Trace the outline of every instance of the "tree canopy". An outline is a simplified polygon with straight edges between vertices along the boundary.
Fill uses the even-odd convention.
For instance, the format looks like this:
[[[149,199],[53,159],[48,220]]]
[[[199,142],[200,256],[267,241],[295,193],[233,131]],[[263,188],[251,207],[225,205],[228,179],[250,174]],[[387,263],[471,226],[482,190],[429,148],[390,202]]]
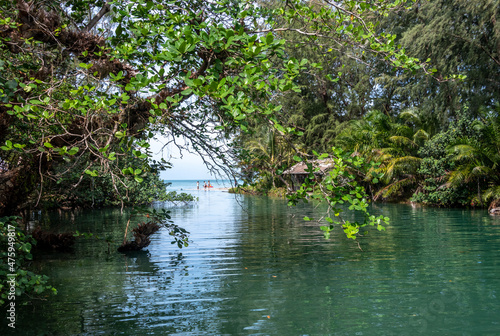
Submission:
[[[125,196],[117,186],[127,187],[131,180],[141,182],[149,167],[148,139],[158,133],[169,135],[172,142],[183,136],[191,148],[228,173],[228,158],[214,140],[226,139],[236,130],[246,132],[251,123],[269,124],[282,133],[301,133],[292,127],[281,125],[281,106],[271,98],[300,89],[295,80],[300,73],[321,68],[321,64],[287,55],[286,46],[298,36],[322,52],[345,51],[352,57],[369,52],[387,60],[387,64],[409,71],[428,68],[416,59],[408,57],[394,44],[395,36],[385,32],[377,32],[372,18],[401,7],[401,1],[375,2],[286,1],[265,7],[266,2],[221,0],[217,1],[163,1],[141,0],[119,1],[104,0],[30,1],[0,1],[0,59],[1,77],[0,133],[2,172],[0,176],[0,214],[5,215],[37,202],[44,194],[44,187],[49,181],[56,182],[69,172],[84,171],[71,186],[77,189],[86,178],[109,176],[114,190],[122,200]],[[327,78],[335,80],[336,73],[326,73]]]

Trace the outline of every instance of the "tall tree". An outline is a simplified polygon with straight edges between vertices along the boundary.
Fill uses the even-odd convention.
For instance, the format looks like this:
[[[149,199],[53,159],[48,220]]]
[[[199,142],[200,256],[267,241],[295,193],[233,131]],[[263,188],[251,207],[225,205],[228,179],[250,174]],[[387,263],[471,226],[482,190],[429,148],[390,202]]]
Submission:
[[[410,11],[393,12],[381,22],[380,30],[388,30],[402,37],[397,40],[410,54],[423,59],[430,59],[435,68],[437,80],[417,74],[415,80],[405,74],[391,69],[377,79],[382,90],[380,94],[392,97],[392,105],[397,109],[408,107],[417,107],[430,118],[437,118],[441,127],[446,127],[451,118],[456,117],[458,111],[467,105],[473,116],[477,116],[481,107],[493,108],[500,98],[500,8],[498,0],[437,0],[412,2]],[[449,74],[461,74],[467,77],[462,81],[444,81]]]

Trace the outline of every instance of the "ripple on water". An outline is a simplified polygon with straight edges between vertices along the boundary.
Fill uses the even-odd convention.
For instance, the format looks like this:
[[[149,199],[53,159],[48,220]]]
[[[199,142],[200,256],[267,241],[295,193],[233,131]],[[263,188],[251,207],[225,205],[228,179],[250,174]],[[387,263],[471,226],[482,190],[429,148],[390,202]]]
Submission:
[[[358,249],[357,244],[342,237],[340,231],[327,242],[315,222],[302,222],[302,216],[317,217],[320,209],[307,204],[290,210],[283,201],[262,198],[238,197],[220,192],[199,193],[199,204],[186,208],[170,208],[173,221],[191,232],[191,246],[180,250],[171,245],[168,233],[163,231],[154,236],[147,252],[126,256],[106,253],[107,245],[93,241],[81,241],[72,255],[49,255],[36,266],[51,277],[60,294],[20,313],[18,327],[22,334],[87,335],[113,334],[134,335],[294,335],[305,334],[352,335],[423,334],[427,335],[464,334],[486,335],[498,329],[500,274],[500,221],[482,212],[444,209],[415,208],[404,205],[376,205],[371,211],[391,217],[392,221],[386,232],[371,231],[368,237],[359,239],[364,251]],[[82,223],[107,220],[107,225],[95,225],[120,241],[125,221],[117,221],[103,209],[100,217],[95,211],[90,218],[82,215]],[[73,230],[81,230],[77,221]],[[37,317],[34,324],[33,310]]]

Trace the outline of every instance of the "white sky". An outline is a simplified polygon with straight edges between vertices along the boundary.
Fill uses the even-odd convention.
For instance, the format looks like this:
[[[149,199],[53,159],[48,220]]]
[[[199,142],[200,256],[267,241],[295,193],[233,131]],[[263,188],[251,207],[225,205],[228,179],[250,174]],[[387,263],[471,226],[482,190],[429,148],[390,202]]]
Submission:
[[[197,155],[186,152],[188,151],[183,151],[183,155],[182,160],[178,149],[175,145],[171,144],[164,148],[163,153],[161,150],[163,143],[167,141],[161,138],[159,139],[154,138],[150,141],[151,147],[151,151],[153,154],[153,159],[159,160],[163,157],[167,161],[171,163],[173,167],[165,171],[161,172],[161,178],[165,180],[208,180],[210,179],[215,180],[216,178],[210,174],[208,170],[205,166],[202,159]]]

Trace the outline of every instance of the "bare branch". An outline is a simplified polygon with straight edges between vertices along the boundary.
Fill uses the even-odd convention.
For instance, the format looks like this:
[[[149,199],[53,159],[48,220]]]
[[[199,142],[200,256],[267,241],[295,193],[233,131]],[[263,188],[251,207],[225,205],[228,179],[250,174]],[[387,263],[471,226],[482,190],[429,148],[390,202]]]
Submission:
[[[107,0],[105,4],[101,9],[96,16],[94,16],[83,30],[83,31],[87,31],[87,32],[94,28],[97,23],[101,20],[103,16],[109,12],[110,12],[111,8],[110,4],[111,0]]]

